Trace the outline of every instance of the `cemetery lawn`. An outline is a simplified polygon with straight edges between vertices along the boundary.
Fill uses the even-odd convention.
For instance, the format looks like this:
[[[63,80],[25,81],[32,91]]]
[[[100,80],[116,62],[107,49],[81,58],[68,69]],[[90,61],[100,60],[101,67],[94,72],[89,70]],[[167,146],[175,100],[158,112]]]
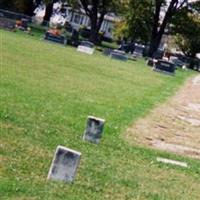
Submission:
[[[1,65],[0,70],[0,181],[0,199],[34,200],[38,199],[47,200],[61,199],[78,200],[106,199],[113,200],[119,199],[160,200],[172,199],[183,200],[200,200],[200,161],[178,156],[172,154],[131,145],[123,139],[123,132],[138,119],[147,115],[152,108],[159,105],[172,95],[193,72],[177,71],[176,77],[168,76],[154,72],[146,66],[144,60],[122,62],[108,58],[97,52],[92,57],[76,52],[76,49],[38,40],[37,37],[0,30]],[[53,155],[57,145],[62,145],[82,152],[82,158],[74,184],[47,181],[46,179]],[[87,115],[92,115],[106,119],[104,133],[99,145],[97,145],[82,141]],[[157,156],[188,162],[190,168],[182,168],[155,162]]]

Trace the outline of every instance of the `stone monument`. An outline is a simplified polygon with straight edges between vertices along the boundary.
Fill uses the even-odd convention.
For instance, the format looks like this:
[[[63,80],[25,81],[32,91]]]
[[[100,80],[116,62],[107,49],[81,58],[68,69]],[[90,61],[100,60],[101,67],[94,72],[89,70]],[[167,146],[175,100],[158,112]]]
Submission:
[[[74,180],[76,173],[81,157],[81,153],[67,148],[62,146],[57,146],[57,147],[51,166],[48,175],[47,179],[58,180],[67,182],[71,183]]]
[[[104,119],[97,118],[92,116],[88,116],[87,125],[85,133],[83,137],[83,139],[91,142],[94,143],[98,144],[100,141],[101,135],[102,137],[103,129],[105,121]]]

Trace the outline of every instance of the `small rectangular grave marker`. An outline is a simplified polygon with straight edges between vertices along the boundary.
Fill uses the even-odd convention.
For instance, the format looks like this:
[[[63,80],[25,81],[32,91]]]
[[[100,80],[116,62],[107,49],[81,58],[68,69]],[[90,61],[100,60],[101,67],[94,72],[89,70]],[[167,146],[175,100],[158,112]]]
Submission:
[[[47,179],[58,180],[62,181],[69,182],[69,183],[73,181],[75,177],[76,173],[81,157],[81,153],[70,149],[62,146],[57,146],[57,147],[51,166],[48,175]]]
[[[95,49],[94,48],[94,44],[88,41],[82,41],[80,45],[77,47],[77,51],[80,52],[85,53],[91,55],[93,54]]]
[[[162,162],[163,163],[175,165],[187,168],[188,167],[187,163],[173,160],[168,159],[164,158],[162,158],[158,157],[157,160],[158,162]]]
[[[97,118],[92,116],[88,116],[87,125],[85,133],[83,137],[83,139],[91,142],[94,143],[98,144],[100,141],[100,139],[102,135],[104,125],[105,121],[104,119]]]
[[[173,75],[175,72],[175,67],[173,63],[166,61],[162,60],[158,60],[155,64],[153,68],[154,71],[163,72],[163,73]]]
[[[123,51],[115,50],[111,52],[110,56],[111,58],[123,61],[127,61],[128,59],[126,55]]]

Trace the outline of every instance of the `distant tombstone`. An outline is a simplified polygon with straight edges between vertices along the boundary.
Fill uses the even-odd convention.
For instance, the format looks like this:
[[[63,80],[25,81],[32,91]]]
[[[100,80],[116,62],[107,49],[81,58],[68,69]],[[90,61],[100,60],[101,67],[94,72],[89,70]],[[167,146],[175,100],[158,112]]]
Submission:
[[[78,46],[79,42],[79,32],[75,29],[72,30],[71,42],[73,46]]]
[[[182,68],[182,66],[186,65],[186,63],[182,61],[176,56],[171,56],[169,60],[170,62],[174,63],[174,65]]]
[[[101,135],[102,137],[103,129],[105,121],[106,120],[98,118],[91,116],[89,116],[87,121],[87,125],[86,130],[84,134],[83,139],[91,142],[94,143],[98,144],[100,141]]]
[[[110,55],[113,51],[113,50],[109,48],[105,48],[103,52],[104,55],[109,56],[110,56]]]
[[[149,58],[146,63],[148,66],[153,67],[157,61],[156,59]]]
[[[63,44],[66,45],[67,44],[67,40],[66,37],[65,37],[62,35],[56,35],[52,33],[47,31],[45,34],[45,35],[44,39],[47,40],[57,43]]]
[[[75,177],[77,170],[81,157],[81,153],[67,148],[62,146],[57,146],[57,147],[51,166],[48,175],[47,179],[57,180],[60,181],[69,182],[69,183],[73,181]]]
[[[166,61],[162,60],[158,60],[155,64],[153,68],[154,71],[162,72],[168,74],[173,75],[175,72],[175,67],[173,63]]]
[[[164,55],[164,50],[160,49],[158,49],[154,54],[154,56],[153,54],[154,59],[162,59]]]
[[[127,61],[128,59],[128,58],[125,53],[125,52],[117,50],[115,50],[111,52],[110,56],[111,58],[123,61]]]
[[[85,53],[91,55],[94,53],[94,44],[88,41],[82,41],[80,45],[78,46],[77,51],[80,52]]]
[[[144,45],[136,44],[135,43],[135,48],[133,54],[134,55],[137,57],[143,57],[144,49],[145,51],[145,46]]]

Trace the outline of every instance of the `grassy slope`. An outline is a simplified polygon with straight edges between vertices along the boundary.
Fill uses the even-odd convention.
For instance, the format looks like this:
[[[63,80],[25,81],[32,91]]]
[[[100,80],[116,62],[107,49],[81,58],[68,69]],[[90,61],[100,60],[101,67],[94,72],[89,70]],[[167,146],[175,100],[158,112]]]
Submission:
[[[144,66],[144,61],[131,62],[125,63],[118,61],[112,60],[99,54],[92,56],[77,53],[75,49],[48,43],[26,35],[0,31],[1,37],[1,55],[2,63],[0,71],[0,124],[1,128],[0,132],[1,140],[0,150],[1,154],[0,177],[0,191],[1,199],[68,199],[72,200],[97,199],[152,199],[156,200],[171,199],[185,200],[192,199],[200,199],[200,162],[184,158],[191,165],[190,169],[181,169],[177,167],[162,165],[154,162],[157,155],[170,157],[176,159],[175,155],[130,146],[123,140],[122,133],[133,121],[147,113],[151,108],[164,100],[184,81],[188,74],[183,72],[178,72],[176,78],[152,72],[149,68]],[[75,182],[71,185],[54,182],[47,182],[46,178],[53,154],[57,145],[63,145],[82,152],[82,159]],[[88,114],[107,119],[103,137],[99,146],[81,141]]]

